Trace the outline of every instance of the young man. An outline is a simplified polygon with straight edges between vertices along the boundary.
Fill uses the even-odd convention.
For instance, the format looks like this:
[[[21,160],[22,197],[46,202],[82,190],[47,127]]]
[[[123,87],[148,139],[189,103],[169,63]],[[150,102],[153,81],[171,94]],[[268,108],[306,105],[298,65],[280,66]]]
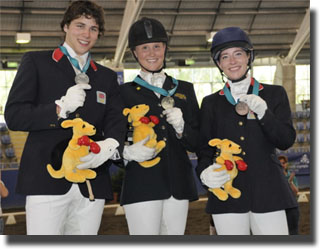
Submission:
[[[201,109],[201,146],[198,158],[197,172],[203,184],[210,188],[219,188],[230,178],[226,171],[213,171],[221,167],[219,164],[213,164],[216,150],[208,145],[208,141],[214,138],[229,139],[240,145],[242,149],[241,156],[248,165],[246,172],[239,172],[232,185],[241,191],[241,196],[237,199],[230,197],[225,201],[221,201],[210,192],[206,212],[212,215],[218,235],[245,235],[254,234],[273,235],[288,234],[288,230],[285,212],[285,208],[296,207],[297,203],[293,196],[287,181],[283,173],[275,152],[276,147],[283,150],[288,148],[294,143],[296,134],[291,122],[291,113],[287,96],[284,87],[262,84],[248,74],[254,59],[253,47],[246,33],[238,27],[228,27],[217,32],[213,39],[211,51],[213,59],[226,81],[223,89],[204,98]]]
[[[90,50],[104,31],[104,15],[101,7],[90,1],[75,1],[67,9],[60,26],[65,33],[65,40],[63,44],[53,51],[33,52],[26,53],[22,60],[7,101],[5,112],[5,117],[8,127],[13,130],[29,131],[21,161],[16,192],[27,195],[26,207],[27,234],[89,234],[97,234],[100,225],[105,199],[112,199],[110,179],[108,167],[111,163],[106,156],[106,150],[111,146],[115,152],[112,159],[116,159],[118,151],[122,150],[126,127],[126,121],[122,114],[123,104],[120,97],[116,73],[96,63],[91,59]],[[64,119],[72,119],[79,117],[96,127],[96,134],[93,140],[97,142],[101,149],[99,154],[90,154],[82,159],[84,163],[77,168],[95,168],[98,177],[90,181],[95,200],[91,202],[88,198],[88,189],[85,183],[74,184],[64,179],[53,179],[47,171],[46,166],[50,162],[58,170],[61,166],[62,154],[72,136],[72,129],[63,129],[60,125]]]
[[[159,117],[159,123],[154,128],[158,141],[163,140],[167,144],[159,154],[161,161],[151,168],[144,168],[138,164],[140,162],[154,158],[155,154],[154,150],[143,145],[143,141],[125,147],[123,156],[128,161],[121,196],[121,203],[124,207],[130,235],[180,235],[184,234],[186,224],[189,201],[198,199],[192,166],[186,150],[193,152],[197,149],[197,145],[199,122],[199,109],[192,83],[177,80],[165,74],[163,70],[165,66],[165,59],[168,39],[165,29],[159,21],[149,18],[143,18],[132,25],[129,32],[129,46],[141,69],[140,73],[134,80],[121,86],[120,91],[126,107],[130,108],[138,104],[148,104],[150,109],[147,115],[153,115]]]

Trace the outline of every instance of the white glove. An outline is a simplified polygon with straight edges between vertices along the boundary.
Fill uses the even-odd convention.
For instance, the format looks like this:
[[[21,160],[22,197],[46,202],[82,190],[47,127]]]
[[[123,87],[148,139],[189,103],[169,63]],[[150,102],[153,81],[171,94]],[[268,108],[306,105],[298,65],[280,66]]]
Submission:
[[[175,107],[164,110],[162,113],[167,117],[166,119],[168,123],[172,125],[176,132],[176,133],[180,134],[183,133],[184,125],[183,113],[182,112],[180,108]]]
[[[226,182],[230,180],[230,176],[227,172],[226,170],[219,171],[215,171],[213,170],[221,168],[221,165],[215,163],[204,169],[201,173],[200,178],[203,184],[210,188],[219,188],[225,184]]]
[[[80,169],[96,168],[102,165],[104,162],[113,157],[114,153],[118,150],[115,149],[119,146],[119,142],[112,138],[108,138],[104,140],[96,142],[100,147],[100,152],[97,154],[91,153],[85,156],[80,158],[80,161],[85,162],[83,163],[78,165],[77,168]]]
[[[125,160],[131,161],[142,162],[154,158],[156,154],[156,149],[145,146],[143,145],[149,140],[149,136],[144,139],[140,141],[129,146],[125,145],[124,147],[123,156]]]
[[[84,105],[86,94],[84,90],[87,89],[91,89],[91,85],[87,84],[76,84],[68,89],[65,96],[62,96],[61,99],[55,101],[55,105],[56,103],[61,109],[59,116],[63,118],[67,118],[69,113],[71,113],[75,111],[78,107],[82,107]]]
[[[259,120],[261,120],[263,117],[267,109],[267,105],[265,101],[260,97],[256,95],[252,94],[248,94],[250,95],[245,95],[239,98],[239,101],[243,102],[247,104],[250,110],[257,114]]]

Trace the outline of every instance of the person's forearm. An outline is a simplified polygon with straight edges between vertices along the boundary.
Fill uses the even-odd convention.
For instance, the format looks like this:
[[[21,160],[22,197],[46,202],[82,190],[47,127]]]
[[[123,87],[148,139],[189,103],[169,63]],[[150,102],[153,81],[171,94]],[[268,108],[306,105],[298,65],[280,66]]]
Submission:
[[[3,198],[7,197],[9,193],[7,188],[6,188],[4,184],[0,179],[0,196]]]

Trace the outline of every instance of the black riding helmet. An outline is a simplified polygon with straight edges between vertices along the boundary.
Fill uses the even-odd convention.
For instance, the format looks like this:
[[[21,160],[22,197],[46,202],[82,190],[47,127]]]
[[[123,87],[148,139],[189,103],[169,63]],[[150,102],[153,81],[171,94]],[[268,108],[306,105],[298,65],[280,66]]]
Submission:
[[[138,62],[137,58],[133,52],[136,46],[147,43],[158,42],[164,42],[166,45],[165,55],[166,55],[167,49],[168,37],[166,32],[163,26],[158,20],[150,18],[143,17],[143,18],[137,21],[131,25],[129,32],[128,43],[133,55],[137,61]],[[160,72],[164,67],[165,69],[165,60],[163,63],[163,67],[158,71],[157,72]],[[145,69],[150,72],[148,69]]]
[[[130,27],[129,34],[129,46],[132,51],[136,47],[134,46],[140,45],[145,43],[158,42],[163,42],[167,44],[168,40],[168,37],[166,32],[163,26],[160,22],[155,19],[143,17],[143,18],[137,21]]]
[[[238,27],[227,27],[217,32],[213,37],[211,49],[211,54],[214,62],[219,69],[221,73],[223,72],[218,65],[220,55],[223,50],[234,47],[239,47],[246,51],[250,56],[248,63],[248,69],[245,74],[244,76],[239,79],[240,80],[244,79],[249,69],[251,69],[252,63],[254,60],[254,53],[253,46],[249,38],[245,32],[241,29]]]

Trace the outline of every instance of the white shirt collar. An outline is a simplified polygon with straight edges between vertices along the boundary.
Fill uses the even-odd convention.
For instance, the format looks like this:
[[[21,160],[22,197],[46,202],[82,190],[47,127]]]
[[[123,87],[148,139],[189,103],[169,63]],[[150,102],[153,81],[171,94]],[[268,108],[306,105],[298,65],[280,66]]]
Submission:
[[[66,43],[68,42],[64,42],[63,45],[67,50],[70,56],[74,58],[80,57],[84,63],[79,62],[81,69],[82,69],[87,61],[87,60],[89,53],[90,52],[87,52],[84,54],[80,56],[78,56],[72,48],[73,47],[71,47]]]
[[[162,70],[161,72],[157,73],[153,73],[147,72],[140,70],[140,72],[139,74],[142,78],[143,79],[151,85],[154,86],[161,88],[162,88],[166,78],[165,72]],[[156,92],[154,92],[159,98],[160,96],[160,94]]]
[[[154,73],[146,72],[141,70],[139,74],[143,79],[151,85],[162,88],[164,82],[166,77],[165,73],[162,69],[162,71],[158,73]]]
[[[241,96],[242,96],[247,94],[249,87],[251,83],[251,77],[249,73],[248,76],[244,79],[241,81],[237,82],[233,82],[229,81],[230,90],[232,95],[236,102]]]

